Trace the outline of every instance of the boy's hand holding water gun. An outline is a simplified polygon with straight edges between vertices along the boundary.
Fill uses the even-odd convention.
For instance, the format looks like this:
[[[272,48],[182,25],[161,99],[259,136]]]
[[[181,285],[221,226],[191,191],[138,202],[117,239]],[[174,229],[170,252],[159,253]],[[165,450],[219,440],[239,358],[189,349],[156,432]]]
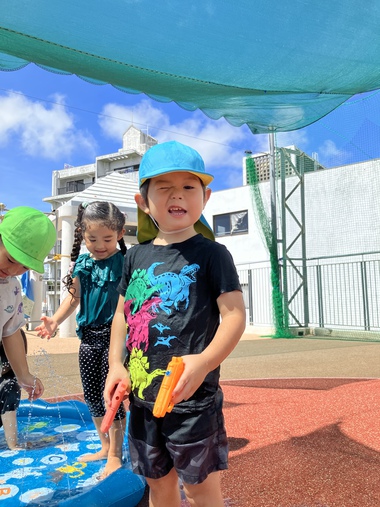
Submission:
[[[100,428],[103,433],[107,433],[112,425],[116,414],[121,404],[125,398],[128,391],[129,385],[129,379],[122,379],[116,387],[113,394]]]
[[[104,400],[107,411],[103,420],[101,430],[103,432],[107,432],[110,427],[121,402],[126,398],[127,394],[129,394],[131,385],[128,372],[122,363],[110,368],[107,378],[104,391]]]
[[[168,366],[161,384],[153,410],[153,415],[156,417],[164,417],[166,413],[170,413],[174,406],[172,398],[173,392],[184,370],[184,366],[182,357],[173,357]]]
[[[199,354],[191,354],[182,356],[184,368],[183,372],[172,394],[172,401],[174,405],[184,400],[190,399],[202,383],[209,372],[215,368],[206,354],[206,351]]]

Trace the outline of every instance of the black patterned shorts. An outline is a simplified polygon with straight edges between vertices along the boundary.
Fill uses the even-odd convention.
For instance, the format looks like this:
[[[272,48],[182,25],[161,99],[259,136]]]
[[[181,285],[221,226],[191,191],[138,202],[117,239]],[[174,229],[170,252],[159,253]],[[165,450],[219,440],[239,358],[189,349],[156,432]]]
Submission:
[[[202,411],[191,413],[168,413],[162,418],[155,418],[148,408],[136,406],[132,401],[130,408],[129,433],[129,447],[133,470],[136,473],[152,479],[158,479],[168,474],[173,467],[182,481],[188,484],[198,484],[203,482],[210,473],[228,468],[228,446],[222,410],[223,394],[219,390],[213,405]]]

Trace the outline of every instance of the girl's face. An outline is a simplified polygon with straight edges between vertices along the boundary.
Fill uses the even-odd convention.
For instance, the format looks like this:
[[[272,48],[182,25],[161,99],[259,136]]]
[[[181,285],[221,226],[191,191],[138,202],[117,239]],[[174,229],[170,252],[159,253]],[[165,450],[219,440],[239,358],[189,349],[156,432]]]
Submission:
[[[119,233],[99,223],[95,222],[91,222],[86,227],[86,229],[83,235],[86,247],[95,260],[103,260],[109,257],[115,253],[117,249],[117,243],[123,236],[124,230]]]
[[[147,203],[141,202],[136,202],[144,212],[152,215],[159,225],[161,235],[167,232],[171,234],[180,233],[185,230],[190,231],[186,233],[191,235],[195,234],[194,225],[199,219],[212,191],[203,187],[199,178],[191,173],[187,172],[173,172],[152,178],[149,183]]]
[[[9,255],[2,242],[0,237],[0,278],[5,278],[11,276],[19,276],[28,271],[28,268],[22,265],[16,261]]]

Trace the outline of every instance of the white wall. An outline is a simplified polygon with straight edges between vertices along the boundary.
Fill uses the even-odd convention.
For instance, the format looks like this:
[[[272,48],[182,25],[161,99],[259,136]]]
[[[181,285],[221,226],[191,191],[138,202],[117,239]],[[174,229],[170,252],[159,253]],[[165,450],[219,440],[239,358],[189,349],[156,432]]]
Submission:
[[[374,160],[305,174],[306,248],[306,258],[376,251],[380,251],[380,160]],[[261,237],[260,229],[256,223],[249,186],[243,186],[237,188],[213,192],[203,213],[211,226],[215,215],[248,209],[248,234],[217,237],[219,242],[225,244],[230,251],[236,264],[268,260],[268,254]],[[270,192],[269,182],[262,182],[260,186],[264,203],[269,211]],[[287,215],[287,225],[288,245],[299,230]],[[298,217],[300,207],[299,192],[290,197],[289,203]],[[286,178],[287,192],[295,185],[296,177]],[[299,246],[292,248],[292,257],[301,257],[301,252]],[[280,197],[277,202],[277,211],[280,216]],[[281,219],[279,218],[279,227],[278,236],[281,237]]]
[[[248,209],[248,221],[249,233],[247,234],[228,236],[221,236],[217,238],[217,241],[225,245],[231,253],[236,264],[247,263],[264,260],[268,258],[268,254],[263,242],[254,216],[249,185],[237,188],[213,192],[208,203],[204,211],[204,216],[212,228],[213,224],[213,216],[225,213],[230,213]]]

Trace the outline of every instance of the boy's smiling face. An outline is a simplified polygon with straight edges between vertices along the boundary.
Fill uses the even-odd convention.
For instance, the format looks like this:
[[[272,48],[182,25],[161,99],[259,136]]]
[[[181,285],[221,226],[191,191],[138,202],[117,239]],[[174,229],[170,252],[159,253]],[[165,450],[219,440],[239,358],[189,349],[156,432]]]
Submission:
[[[3,244],[0,236],[0,278],[6,278],[10,276],[19,276],[28,271],[28,268],[24,266],[19,263],[9,255]]]
[[[194,225],[199,219],[211,193],[210,189],[204,188],[199,178],[192,173],[179,171],[169,173],[152,178],[149,183],[147,203],[142,200],[136,202],[144,212],[152,215],[159,225],[161,233],[166,233],[173,234],[189,229],[191,235],[195,234]]]

